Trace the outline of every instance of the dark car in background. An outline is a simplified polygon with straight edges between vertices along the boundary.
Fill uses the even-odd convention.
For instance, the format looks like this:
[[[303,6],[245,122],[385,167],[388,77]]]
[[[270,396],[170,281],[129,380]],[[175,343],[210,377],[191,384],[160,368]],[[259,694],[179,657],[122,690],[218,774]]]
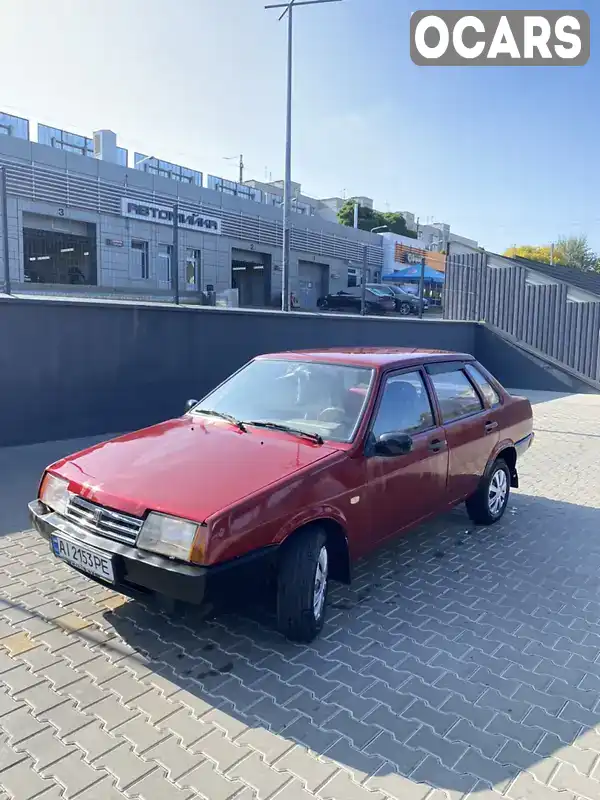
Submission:
[[[321,297],[317,302],[318,308],[324,311],[337,311],[361,314],[361,288],[357,287],[350,291],[342,291]],[[366,313],[376,315],[390,313],[395,310],[395,300],[378,286],[367,286],[365,296]]]
[[[429,307],[427,299],[421,300],[418,296],[414,295],[395,285],[389,284],[367,284],[367,288],[374,289],[384,293],[394,301],[395,310],[404,316],[408,316],[412,314],[419,315],[422,305],[424,313]]]

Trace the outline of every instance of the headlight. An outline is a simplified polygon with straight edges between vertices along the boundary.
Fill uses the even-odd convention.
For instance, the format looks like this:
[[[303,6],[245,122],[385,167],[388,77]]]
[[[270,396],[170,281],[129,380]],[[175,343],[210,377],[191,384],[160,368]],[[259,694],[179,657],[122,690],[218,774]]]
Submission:
[[[57,477],[47,472],[43,479],[39,494],[39,499],[47,506],[54,511],[60,514],[65,515],[69,501],[68,481]]]
[[[197,534],[202,537],[205,529],[197,523],[157,513],[150,512],[142,527],[137,543],[139,548],[169,557],[185,561],[195,561],[200,564],[203,559],[205,548],[196,542]]]

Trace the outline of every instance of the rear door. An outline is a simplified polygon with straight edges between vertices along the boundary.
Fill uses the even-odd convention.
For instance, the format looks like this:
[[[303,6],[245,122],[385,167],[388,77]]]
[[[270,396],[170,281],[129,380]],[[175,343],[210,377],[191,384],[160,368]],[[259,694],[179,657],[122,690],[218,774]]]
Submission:
[[[479,388],[469,376],[466,365],[460,362],[444,362],[425,366],[434,393],[449,450],[448,494],[450,503],[460,502],[473,493],[499,440],[500,432],[495,409],[489,406]]]
[[[443,429],[436,424],[433,404],[424,375],[420,369],[414,367],[408,370],[395,372],[384,377],[369,437],[394,432],[408,433],[413,439],[413,451],[405,455],[394,457],[369,456],[366,460],[372,537],[374,546],[403,529],[444,508],[447,501],[446,488],[448,469],[448,453]]]

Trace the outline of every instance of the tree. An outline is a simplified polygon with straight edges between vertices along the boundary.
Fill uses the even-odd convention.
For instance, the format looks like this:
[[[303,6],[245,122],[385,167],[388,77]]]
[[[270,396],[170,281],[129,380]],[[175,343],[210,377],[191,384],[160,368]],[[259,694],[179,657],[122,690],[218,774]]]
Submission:
[[[600,272],[600,258],[590,247],[586,236],[559,237],[554,247],[553,255],[549,245],[536,246],[526,245],[510,248],[505,251],[504,255],[513,258],[524,258],[549,264],[552,260],[554,264],[558,264],[585,271],[593,271]]]
[[[382,212],[369,208],[365,206],[359,205],[358,222],[359,229],[369,231],[374,228],[386,226],[389,232],[417,239],[417,234],[407,228],[405,219],[399,212]],[[350,227],[354,227],[354,200],[347,200],[338,213],[338,220],[340,224]]]

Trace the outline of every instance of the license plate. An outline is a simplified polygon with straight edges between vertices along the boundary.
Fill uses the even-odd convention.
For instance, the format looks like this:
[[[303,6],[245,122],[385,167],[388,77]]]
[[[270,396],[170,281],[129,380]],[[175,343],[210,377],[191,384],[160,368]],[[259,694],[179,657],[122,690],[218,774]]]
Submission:
[[[108,582],[114,583],[114,574],[112,561],[111,557],[105,555],[99,551],[86,546],[82,546],[71,541],[58,536],[52,536],[52,548],[55,555],[75,567]]]

